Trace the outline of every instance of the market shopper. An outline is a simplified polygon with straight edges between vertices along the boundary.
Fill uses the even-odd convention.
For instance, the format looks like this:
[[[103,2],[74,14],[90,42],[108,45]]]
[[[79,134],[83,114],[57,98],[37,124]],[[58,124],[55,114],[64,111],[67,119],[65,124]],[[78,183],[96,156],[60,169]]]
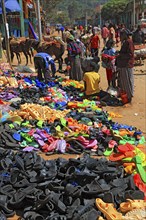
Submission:
[[[134,90],[134,77],[133,73],[134,61],[134,46],[133,42],[131,38],[131,33],[128,29],[124,29],[126,30],[121,31],[120,38],[122,44],[121,49],[117,58],[116,62],[118,73],[118,85],[122,92],[124,92],[127,94],[128,102],[131,102],[133,96]]]
[[[83,72],[81,66],[81,62],[80,58],[81,50],[79,46],[75,40],[74,36],[73,35],[69,35],[71,36],[68,36],[67,41],[68,60],[68,62],[67,66],[70,65],[71,69],[70,67],[69,75],[70,79],[77,80],[77,81],[81,81],[83,78]]]
[[[98,35],[95,30],[94,28],[92,31],[92,35],[90,39],[90,45],[92,57],[98,57],[98,55],[100,44],[100,40]]]
[[[140,25],[138,25],[137,29],[134,31],[132,37],[134,45],[135,44],[144,44],[145,43],[145,39],[144,32],[142,30]]]
[[[55,77],[56,69],[56,67],[53,59],[49,54],[41,52],[42,53],[37,53],[34,57],[34,61],[35,69],[37,69],[38,73],[38,79],[41,81],[45,80],[46,84],[49,81],[51,76],[51,71],[52,73],[52,77]]]
[[[111,39],[107,41],[105,49],[103,50],[102,59],[102,64],[105,69],[106,67],[106,74],[107,78],[108,86],[112,86],[115,87],[115,83],[113,77],[114,73],[116,72],[115,61],[116,55],[116,51],[114,47],[115,46],[115,42]]]
[[[111,40],[116,41],[116,36],[115,29],[113,24],[109,24],[109,39],[113,39]]]
[[[101,32],[101,35],[103,39],[103,43],[105,47],[109,34],[109,31],[107,27],[105,26],[107,25],[103,25]]]

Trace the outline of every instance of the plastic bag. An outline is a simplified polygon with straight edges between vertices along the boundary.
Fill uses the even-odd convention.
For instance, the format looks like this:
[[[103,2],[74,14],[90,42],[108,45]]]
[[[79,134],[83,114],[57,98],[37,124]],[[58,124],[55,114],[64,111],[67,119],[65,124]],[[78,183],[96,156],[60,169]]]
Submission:
[[[117,88],[115,88],[111,86],[109,86],[107,90],[107,92],[111,95],[115,97],[118,97],[119,95],[119,89]]]

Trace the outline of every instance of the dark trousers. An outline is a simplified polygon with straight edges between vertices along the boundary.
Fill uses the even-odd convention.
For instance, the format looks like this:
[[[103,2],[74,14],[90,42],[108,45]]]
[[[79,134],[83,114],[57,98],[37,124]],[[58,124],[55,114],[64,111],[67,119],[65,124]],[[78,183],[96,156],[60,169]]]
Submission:
[[[92,57],[98,57],[98,48],[94,49],[95,48],[91,48],[91,51]]]
[[[102,102],[103,99],[105,101],[109,101],[107,100],[111,97],[110,94],[105,91],[101,90],[99,91],[101,92],[90,95],[85,95],[86,98],[96,96],[98,96]]]
[[[44,59],[41,57],[34,57],[34,63],[35,67],[38,71],[38,79],[41,81],[43,81],[44,78],[45,82],[48,82],[50,78],[50,73],[49,69],[46,69],[46,67]]]

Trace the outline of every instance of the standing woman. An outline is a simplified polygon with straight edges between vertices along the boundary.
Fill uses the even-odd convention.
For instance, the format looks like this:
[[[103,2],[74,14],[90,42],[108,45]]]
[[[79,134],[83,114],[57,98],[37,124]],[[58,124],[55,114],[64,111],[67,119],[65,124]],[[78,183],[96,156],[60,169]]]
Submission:
[[[77,43],[76,43],[74,38],[73,35],[69,35],[71,36],[68,36],[67,41],[68,58],[68,61],[70,65],[71,68],[70,69],[69,75],[70,79],[80,81],[83,79],[83,72],[81,66],[81,62],[80,58],[81,50]]]
[[[92,35],[90,39],[90,44],[92,57],[98,57],[98,55],[100,44],[100,40],[98,35],[95,30],[94,28],[92,31]]]
[[[128,98],[128,102],[131,102],[132,100],[133,95],[134,91],[134,77],[133,73],[134,61],[134,45],[131,36],[131,32],[128,30],[126,29],[121,31],[120,35],[121,45],[122,43],[121,49],[117,58],[117,62],[116,63],[118,71],[118,84],[120,89],[126,93]]]

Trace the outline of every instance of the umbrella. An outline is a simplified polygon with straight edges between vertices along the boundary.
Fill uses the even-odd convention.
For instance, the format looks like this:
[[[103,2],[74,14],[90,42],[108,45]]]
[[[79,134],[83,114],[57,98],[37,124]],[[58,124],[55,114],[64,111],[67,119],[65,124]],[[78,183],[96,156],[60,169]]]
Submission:
[[[18,0],[5,0],[5,3],[6,13],[11,12],[18,12],[22,11],[22,10],[18,2],[16,1]],[[1,1],[1,0],[0,1],[0,14],[2,14]]]

